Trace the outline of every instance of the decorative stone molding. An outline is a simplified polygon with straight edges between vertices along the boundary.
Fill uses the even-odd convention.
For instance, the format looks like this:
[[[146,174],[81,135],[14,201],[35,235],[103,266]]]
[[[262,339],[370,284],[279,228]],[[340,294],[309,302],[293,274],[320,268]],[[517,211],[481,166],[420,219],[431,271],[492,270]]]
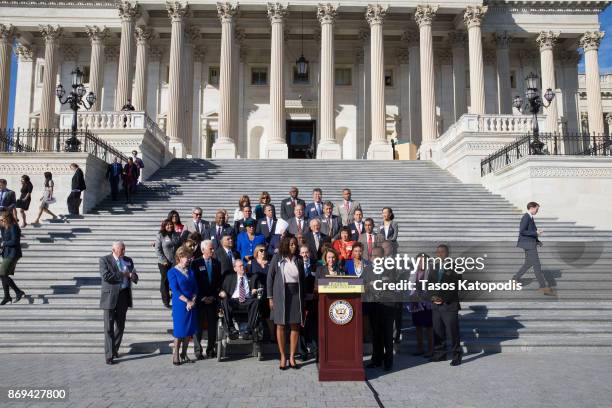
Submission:
[[[185,29],[186,36],[188,43],[192,44],[192,45],[198,42],[202,37],[199,26],[195,25],[190,25]]]
[[[326,4],[318,4],[317,11],[317,17],[321,25],[322,24],[334,24],[337,16],[337,6],[328,3]]]
[[[136,27],[134,32],[137,43],[138,44],[144,45],[148,45],[151,39],[155,38],[155,36],[154,32],[151,28],[147,27],[144,25],[140,25]]]
[[[51,41],[59,41],[63,33],[63,29],[58,25],[52,25],[48,24],[46,25],[39,25],[39,29],[43,38],[46,42]]]
[[[170,18],[172,22],[177,22],[184,21],[182,20],[189,15],[190,9],[188,4],[184,4],[180,1],[166,1],[166,9]]]
[[[602,31],[587,31],[580,39],[580,47],[584,49],[584,51],[594,50],[598,50],[600,43],[606,33]]]
[[[389,9],[387,5],[375,4],[376,5],[369,4],[367,7],[365,17],[369,25],[383,24],[382,23],[387,14]]]
[[[362,42],[370,44],[369,43],[370,33],[370,29],[365,27],[361,27],[358,32],[357,36]]]
[[[466,48],[467,42],[467,33],[464,31],[451,31],[449,34],[449,41],[453,48]]]
[[[537,35],[536,41],[541,51],[547,50],[549,49],[553,49],[558,41],[559,35],[558,31],[557,33],[549,30],[550,31],[542,31]]]
[[[282,23],[283,19],[288,15],[288,11],[287,6],[280,3],[267,3],[267,14],[269,19],[272,24],[277,23]]]
[[[423,25],[431,25],[433,20],[437,13],[438,5],[417,5],[414,16],[416,22],[419,27]]]
[[[11,44],[13,40],[16,32],[16,30],[14,26],[10,24],[6,25],[4,24],[0,24],[0,40],[2,40]]]
[[[406,42],[407,42],[409,47],[419,46],[419,34],[417,30],[412,29],[408,29],[404,31],[403,32],[401,36],[401,41]]]
[[[499,33],[499,32],[494,34],[494,40],[496,45],[498,49],[509,49],[511,44],[512,38],[507,32],[508,31],[506,31]]]
[[[228,2],[223,3],[217,3],[217,10],[218,16],[222,22],[227,21],[231,21],[236,15],[238,11],[238,6]]]
[[[34,53],[32,47],[21,44],[18,44],[15,49],[15,53],[18,57],[20,61],[25,62],[30,62],[34,60]]]
[[[206,49],[203,47],[196,46],[193,50],[193,57],[194,61],[198,62],[203,62],[206,54]]]
[[[539,177],[543,178],[548,177],[560,177],[564,178],[577,177],[590,178],[594,177],[601,178],[612,178],[612,168],[581,167],[532,167],[529,169],[530,177]]]
[[[408,64],[409,60],[409,53],[408,49],[404,48],[397,48],[396,51],[396,57],[399,63],[402,64]]]
[[[234,37],[238,44],[241,45],[246,38],[247,37],[245,29],[241,27],[236,27],[234,31]]]
[[[86,25],[86,32],[92,43],[98,42],[102,43],[108,38],[109,34],[109,29],[105,26],[101,28],[98,26],[92,26]]]
[[[74,174],[74,171],[70,169],[70,163],[63,164],[57,163],[23,163],[17,164],[13,164],[0,164],[0,174],[7,175],[36,174],[42,174],[45,172],[49,171],[56,175]]]
[[[464,21],[465,25],[469,28],[477,26],[480,26],[485,15],[487,13],[488,7],[486,6],[476,5],[478,6],[467,6],[464,12]]]
[[[62,48],[64,59],[64,61],[75,62],[77,62],[80,51],[80,49],[78,45],[72,44],[65,44]]]
[[[135,2],[133,3],[127,0],[124,0],[117,2],[117,7],[120,19],[123,21],[127,21],[131,22],[140,15],[139,5]]]
[[[119,57],[120,50],[118,46],[116,44],[112,44],[114,45],[104,47],[104,51],[105,61],[109,62],[113,62],[118,61]]]
[[[17,6],[33,8],[69,7],[90,8],[115,8],[117,4],[117,0],[0,0],[0,6]]]

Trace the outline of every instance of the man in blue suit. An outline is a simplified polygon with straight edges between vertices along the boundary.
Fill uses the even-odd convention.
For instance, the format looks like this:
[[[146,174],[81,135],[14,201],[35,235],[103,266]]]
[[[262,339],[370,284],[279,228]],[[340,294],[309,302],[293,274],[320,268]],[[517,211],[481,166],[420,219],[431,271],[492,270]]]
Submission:
[[[319,188],[314,188],[312,193],[313,201],[306,206],[305,211],[305,218],[311,220],[309,219],[318,218],[323,216],[323,211],[322,190]]]
[[[542,245],[539,239],[541,231],[537,229],[534,219],[539,210],[539,204],[535,202],[529,202],[527,205],[527,211],[521,219],[517,247],[524,249],[525,253],[525,259],[524,263],[512,279],[518,282],[526,271],[532,267],[535,275],[540,287],[538,290],[545,295],[553,296],[554,292],[552,288],[548,287],[542,272],[537,247]]]
[[[111,190],[111,196],[113,201],[117,200],[119,182],[121,179],[122,172],[123,170],[122,166],[117,157],[115,157],[112,164],[108,165],[106,173],[106,177],[109,181]]]

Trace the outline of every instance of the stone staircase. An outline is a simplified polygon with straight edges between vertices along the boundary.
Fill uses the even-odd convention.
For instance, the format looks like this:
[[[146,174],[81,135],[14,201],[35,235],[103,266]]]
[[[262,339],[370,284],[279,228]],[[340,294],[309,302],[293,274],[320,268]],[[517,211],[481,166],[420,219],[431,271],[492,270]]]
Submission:
[[[522,250],[515,248],[517,229],[522,212],[500,197],[492,194],[479,185],[462,183],[430,162],[322,161],[185,160],[173,161],[154,175],[139,192],[133,205],[124,205],[107,200],[101,203],[93,213],[66,221],[45,222],[39,227],[29,227],[23,231],[24,258],[18,264],[15,280],[28,295],[26,300],[0,308],[0,353],[101,353],[103,349],[102,312],[98,309],[99,287],[98,258],[110,252],[111,243],[119,238],[126,243],[128,256],[134,259],[141,280],[134,290],[135,308],[129,311],[122,352],[170,352],[171,314],[161,306],[158,271],[152,243],[161,221],[171,209],[179,210],[184,223],[189,221],[192,207],[197,205],[204,209],[204,218],[211,221],[217,208],[226,208],[232,213],[241,194],[247,193],[255,202],[261,191],[269,191],[276,208],[294,183],[300,188],[302,198],[309,202],[312,187],[322,187],[324,199],[339,201],[342,187],[351,187],[355,201],[360,201],[366,215],[379,221],[382,206],[392,206],[400,226],[400,252],[412,255],[422,251],[432,253],[439,242],[450,243],[452,256],[486,256],[486,275],[467,275],[482,280],[508,280],[523,262]],[[536,292],[537,282],[531,282],[523,291],[471,298],[463,302],[461,330],[465,348],[472,351],[585,350],[612,352],[612,233],[546,217],[545,207],[537,220],[545,245],[540,252],[544,271],[557,288],[557,298],[543,297]],[[401,350],[412,350],[414,337],[407,317]]]

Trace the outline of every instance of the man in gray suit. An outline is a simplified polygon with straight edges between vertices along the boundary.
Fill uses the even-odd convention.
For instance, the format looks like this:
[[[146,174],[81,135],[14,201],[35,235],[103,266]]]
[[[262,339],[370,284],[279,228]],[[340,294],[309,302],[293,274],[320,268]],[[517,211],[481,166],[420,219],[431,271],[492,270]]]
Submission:
[[[124,331],[127,309],[133,305],[132,300],[131,283],[138,283],[138,276],[134,269],[134,264],[131,258],[125,256],[125,246],[123,242],[119,241],[112,244],[112,254],[99,258],[99,267],[101,278],[101,290],[100,307],[104,312],[105,346],[105,354],[106,364],[115,364],[114,359],[118,357],[118,352]]]
[[[343,195],[343,200],[337,203],[335,207],[335,214],[341,218],[343,227],[353,222],[354,218],[354,212],[361,209],[360,203],[352,200],[351,195],[351,190],[348,188],[344,188],[342,193]]]
[[[12,211],[15,207],[16,203],[16,199],[15,192],[7,188],[7,181],[4,179],[0,179],[0,212],[8,211]]]
[[[329,237],[332,241],[338,239],[341,226],[341,222],[339,217],[333,215],[333,204],[329,201],[325,201],[323,208],[323,216],[320,217],[321,223],[321,232]]]
[[[545,295],[554,296],[554,292],[552,288],[548,287],[544,276],[542,272],[537,247],[542,245],[538,236],[543,232],[537,229],[534,219],[539,210],[539,204],[535,202],[529,202],[527,205],[527,212],[523,216],[520,223],[519,235],[517,243],[517,247],[524,249],[525,255],[525,259],[524,263],[512,279],[518,282],[526,271],[532,267],[535,275],[540,287],[538,290]]]
[[[310,231],[308,223],[304,216],[304,206],[301,204],[296,204],[294,211],[294,217],[287,220],[288,226],[287,231],[293,235],[303,235]]]

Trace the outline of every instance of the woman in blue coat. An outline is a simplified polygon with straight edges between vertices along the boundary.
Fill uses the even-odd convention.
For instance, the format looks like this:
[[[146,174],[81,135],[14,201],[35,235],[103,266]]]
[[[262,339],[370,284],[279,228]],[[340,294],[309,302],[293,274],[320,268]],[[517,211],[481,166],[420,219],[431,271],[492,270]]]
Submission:
[[[236,248],[239,253],[241,257],[245,262],[249,262],[253,257],[255,247],[259,245],[265,245],[265,237],[261,234],[255,234],[255,220],[249,219],[244,221],[245,231],[240,232],[237,237],[237,241]]]
[[[175,266],[170,269],[167,274],[169,284],[172,294],[172,307],[174,346],[173,365],[195,362],[187,357],[187,349],[190,339],[195,333],[199,322],[196,310],[196,306],[198,287],[194,272],[189,266],[192,256],[192,250],[182,245],[176,252],[175,257]],[[180,357],[179,352],[180,347]]]
[[[1,248],[0,252],[2,257],[0,265],[0,280],[1,278],[4,294],[4,298],[0,304],[3,305],[12,301],[9,290],[10,287],[16,292],[16,303],[26,294],[19,289],[12,279],[10,275],[14,275],[17,262],[22,256],[21,245],[20,243],[21,231],[16,221],[11,212],[5,212],[0,219]]]

